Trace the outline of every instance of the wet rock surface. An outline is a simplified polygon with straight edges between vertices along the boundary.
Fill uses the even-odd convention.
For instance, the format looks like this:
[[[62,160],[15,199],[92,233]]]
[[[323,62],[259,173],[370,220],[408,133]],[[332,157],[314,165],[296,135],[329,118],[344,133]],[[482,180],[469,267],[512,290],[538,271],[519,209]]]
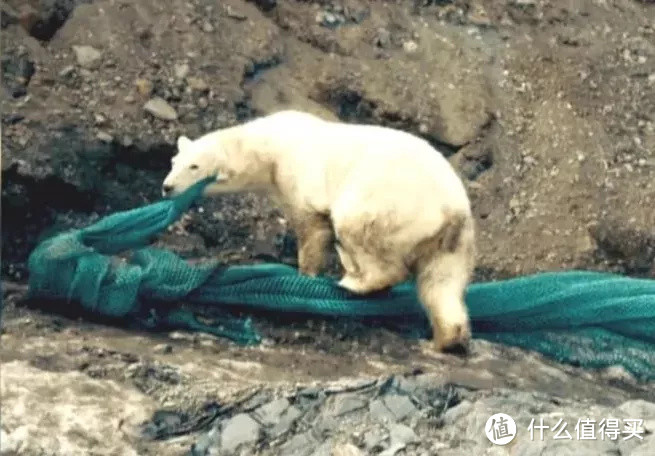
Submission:
[[[291,322],[268,315],[254,319],[267,343],[247,349],[202,334],[134,332],[29,306],[18,298],[26,277],[26,257],[40,239],[62,230],[84,226],[109,213],[156,201],[179,134],[192,137],[279,109],[297,108],[333,119],[389,125],[420,135],[439,148],[461,173],[469,190],[479,229],[477,281],[565,268],[586,268],[654,277],[655,63],[655,5],[644,1],[432,1],[420,2],[210,1],[8,0],[2,4],[2,274],[5,279],[2,322],[2,450],[31,456],[45,449],[67,455],[88,454],[89,445],[108,453],[152,455],[209,454],[303,454],[322,455],[391,454],[652,454],[654,386],[639,384],[623,370],[585,371],[547,361],[531,353],[476,340],[469,358],[433,354],[428,343],[405,339],[387,329],[323,320]],[[295,264],[295,237],[282,214],[262,195],[235,195],[200,203],[155,242],[188,258],[216,258],[231,264],[273,261]],[[644,419],[644,439],[583,441],[554,440],[546,429],[544,441],[528,440],[531,418],[553,427],[562,418],[574,440],[576,419],[601,418]],[[516,419],[519,434],[509,446],[493,447],[482,430],[490,414],[503,411]],[[333,255],[330,273],[339,273]]]

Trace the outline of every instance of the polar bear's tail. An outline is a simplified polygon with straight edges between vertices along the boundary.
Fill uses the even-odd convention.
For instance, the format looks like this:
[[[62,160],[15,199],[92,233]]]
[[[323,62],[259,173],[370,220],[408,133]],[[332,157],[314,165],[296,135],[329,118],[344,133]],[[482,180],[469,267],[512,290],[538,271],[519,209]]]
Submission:
[[[465,303],[465,290],[471,276],[474,264],[475,249],[474,245],[475,237],[474,221],[470,213],[456,212],[447,215],[443,224],[435,236],[421,246],[422,251],[416,265],[416,273],[418,296],[429,315],[433,329],[434,339],[438,350],[447,351],[465,348],[471,335],[468,313]]]

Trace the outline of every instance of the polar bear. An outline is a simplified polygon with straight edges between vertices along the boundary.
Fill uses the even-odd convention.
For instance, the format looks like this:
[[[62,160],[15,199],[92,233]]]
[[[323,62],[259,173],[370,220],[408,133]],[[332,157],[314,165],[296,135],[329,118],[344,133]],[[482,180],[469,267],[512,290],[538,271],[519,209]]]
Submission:
[[[178,152],[173,158],[171,170],[163,182],[162,191],[166,197],[177,195],[201,179],[215,176],[215,181],[206,187],[205,196],[246,191],[266,193],[285,212],[299,241],[298,260],[300,273],[316,277],[322,270],[327,246],[333,240],[345,273],[338,284],[353,293],[364,294],[385,290],[413,276],[416,280],[419,299],[429,315],[437,351],[466,351],[470,337],[470,324],[464,296],[474,265],[475,228],[469,199],[463,183],[448,161],[426,141],[409,133],[385,127],[329,121],[301,111],[286,110],[257,118],[239,125],[212,132],[193,140],[181,135],[177,140]]]

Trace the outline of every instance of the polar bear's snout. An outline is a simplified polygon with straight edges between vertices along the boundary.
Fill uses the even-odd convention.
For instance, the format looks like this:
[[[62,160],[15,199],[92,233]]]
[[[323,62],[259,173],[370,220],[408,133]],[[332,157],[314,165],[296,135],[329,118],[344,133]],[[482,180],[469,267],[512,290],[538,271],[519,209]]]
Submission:
[[[174,189],[175,188],[171,185],[164,183],[162,186],[162,194],[164,197],[170,195]]]

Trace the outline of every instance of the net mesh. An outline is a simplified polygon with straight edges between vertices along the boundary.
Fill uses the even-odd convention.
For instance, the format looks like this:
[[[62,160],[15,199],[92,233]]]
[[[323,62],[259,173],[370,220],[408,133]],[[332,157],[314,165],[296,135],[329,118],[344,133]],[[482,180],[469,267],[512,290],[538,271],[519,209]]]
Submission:
[[[259,343],[261,339],[248,318],[227,317],[215,324],[200,323],[191,312],[178,304],[211,306],[219,310],[227,306],[238,306],[244,310],[308,314],[360,319],[371,318],[402,319],[411,334],[424,338],[430,334],[428,321],[411,282],[403,283],[390,290],[366,296],[354,295],[338,287],[333,279],[303,277],[293,268],[279,264],[226,266],[215,263],[192,264],[170,251],[147,247],[154,237],[179,218],[201,194],[208,180],[200,182],[178,197],[109,216],[88,227],[54,236],[36,247],[28,261],[30,298],[45,300],[61,300],[82,305],[86,310],[99,315],[136,321],[151,328],[175,327],[208,332],[245,344]],[[501,281],[470,284],[466,296],[474,337],[537,351],[558,361],[589,368],[621,366],[641,380],[655,380],[655,280],[631,278],[595,272],[565,271],[538,274]],[[115,255],[132,251],[126,260]]]

